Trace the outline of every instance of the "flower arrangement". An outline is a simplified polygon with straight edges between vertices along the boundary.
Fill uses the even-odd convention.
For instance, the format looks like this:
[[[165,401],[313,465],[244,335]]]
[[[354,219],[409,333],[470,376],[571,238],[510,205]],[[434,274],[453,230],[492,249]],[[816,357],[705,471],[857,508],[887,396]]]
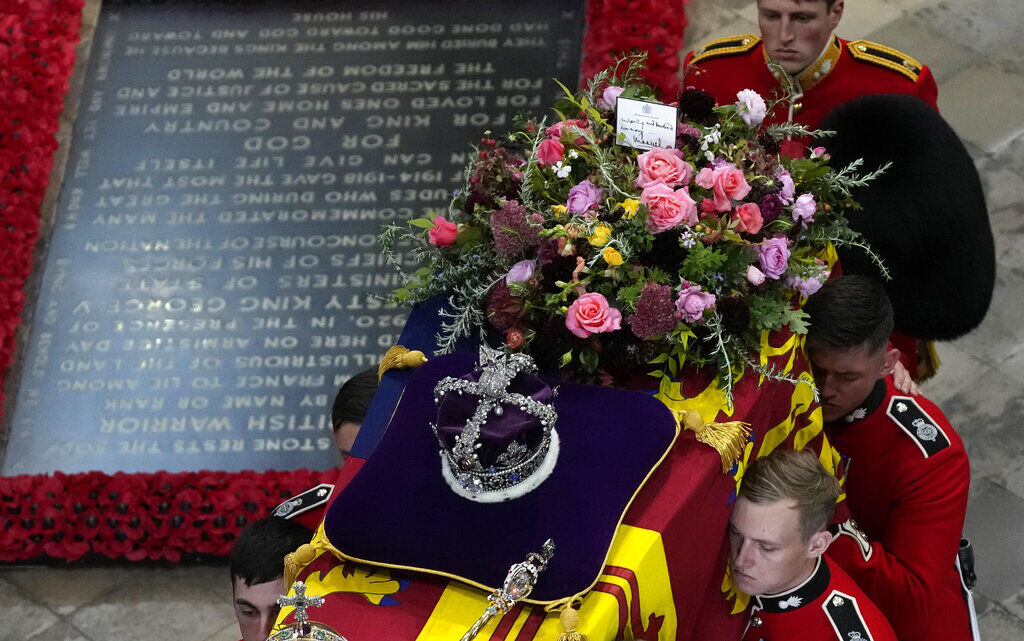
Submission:
[[[174,562],[197,555],[227,556],[237,535],[247,523],[265,516],[280,502],[322,481],[329,473],[301,470],[233,473],[214,471],[173,473],[106,474],[98,472],[0,477],[0,563],[32,560],[43,557],[72,561],[102,557],[135,561],[163,559]]]
[[[761,127],[766,112],[774,107],[750,89],[739,92],[735,104],[719,105],[705,92],[688,88],[679,96],[676,147],[641,150],[621,144],[613,125],[617,98],[653,100],[653,91],[638,77],[643,57],[632,57],[596,76],[582,93],[567,96],[554,107],[559,120],[550,125],[522,115],[506,138],[484,137],[446,216],[410,220],[407,227],[389,226],[381,233],[381,245],[389,254],[397,243],[410,244],[425,264],[393,295],[396,302],[409,305],[443,293],[450,303],[439,337],[440,351],[449,351],[460,337],[471,336],[530,352],[542,366],[574,379],[624,384],[641,371],[666,380],[687,366],[715,368],[722,388],[729,392],[740,369],[755,365],[762,331],[807,331],[800,299],[813,293],[829,275],[829,245],[865,245],[849,227],[843,211],[856,207],[849,192],[881,172],[858,176],[858,161],[838,172],[829,167],[829,155],[820,147],[802,159],[780,155],[780,140],[787,135],[807,136],[810,132],[796,124]]]

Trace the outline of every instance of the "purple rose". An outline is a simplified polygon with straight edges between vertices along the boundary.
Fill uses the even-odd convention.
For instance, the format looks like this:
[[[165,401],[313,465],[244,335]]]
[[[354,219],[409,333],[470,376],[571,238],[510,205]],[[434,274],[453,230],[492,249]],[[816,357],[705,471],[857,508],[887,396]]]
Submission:
[[[617,99],[624,90],[624,88],[619,86],[608,86],[603,92],[600,98],[595,101],[598,107],[602,109],[611,109],[615,108]]]
[[[789,172],[781,168],[780,167],[776,173],[775,177],[781,181],[783,186],[782,189],[778,195],[783,205],[787,205],[792,204],[795,194],[795,185]]]
[[[678,316],[689,323],[695,323],[703,320],[704,310],[714,308],[716,301],[716,296],[701,290],[699,286],[690,284],[684,281],[685,287],[680,291],[675,304]]]
[[[535,269],[534,261],[530,260],[524,260],[516,263],[509,270],[505,278],[506,283],[520,282],[524,282],[528,280],[533,276]]]
[[[574,213],[585,213],[592,207],[597,205],[602,195],[602,190],[588,180],[584,180],[572,188],[568,194],[567,205],[568,211]]]
[[[822,281],[815,277],[805,278],[791,276],[786,278],[785,283],[787,286],[795,289],[804,297],[810,296],[816,292],[822,287]]]
[[[758,259],[761,269],[767,277],[774,280],[778,280],[781,276],[787,270],[790,253],[787,240],[783,237],[776,237],[763,241],[758,247]]]
[[[795,222],[800,222],[805,229],[811,221],[813,222],[817,206],[812,194],[807,193],[801,195],[797,198],[792,210],[792,217]]]
[[[776,194],[766,194],[760,203],[760,207],[763,223],[766,225],[778,218],[782,211],[782,202]]]

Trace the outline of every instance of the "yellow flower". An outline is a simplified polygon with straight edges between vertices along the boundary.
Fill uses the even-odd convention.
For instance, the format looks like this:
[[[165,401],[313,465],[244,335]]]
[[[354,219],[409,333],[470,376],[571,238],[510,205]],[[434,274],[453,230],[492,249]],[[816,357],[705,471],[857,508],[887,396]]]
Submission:
[[[621,253],[613,247],[609,246],[603,250],[602,255],[603,258],[606,263],[611,266],[622,266],[623,260]]]
[[[594,231],[588,238],[589,243],[596,247],[602,247],[608,244],[611,238],[612,229],[611,226],[605,223],[600,223],[594,227]]]
[[[634,218],[636,216],[638,208],[640,204],[639,200],[630,198],[625,200],[619,204],[625,211],[624,217],[628,219]]]
[[[553,205],[552,210],[556,216],[560,218],[565,216],[567,212],[567,205]]]

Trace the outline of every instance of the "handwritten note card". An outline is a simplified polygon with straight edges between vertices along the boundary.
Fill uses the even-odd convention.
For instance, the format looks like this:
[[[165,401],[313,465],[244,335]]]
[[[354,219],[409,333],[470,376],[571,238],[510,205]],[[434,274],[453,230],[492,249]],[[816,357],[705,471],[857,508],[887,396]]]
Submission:
[[[648,150],[655,147],[674,148],[676,140],[677,107],[659,103],[619,97],[617,101],[616,111],[617,115],[616,131],[625,136],[624,140],[620,137],[619,143],[639,149]]]

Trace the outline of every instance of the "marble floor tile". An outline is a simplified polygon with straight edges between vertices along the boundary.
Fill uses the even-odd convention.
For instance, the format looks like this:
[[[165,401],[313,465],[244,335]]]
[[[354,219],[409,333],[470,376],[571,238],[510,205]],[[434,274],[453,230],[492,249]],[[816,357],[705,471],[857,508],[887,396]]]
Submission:
[[[1019,135],[1024,129],[1024,123],[1021,118],[1021,106],[1024,102],[1024,76],[1006,73],[998,63],[990,58],[965,69],[940,84],[938,95],[939,109],[956,132],[982,150],[990,150]]]
[[[197,641],[238,641],[240,635],[240,631],[236,621],[233,621],[232,623],[226,626],[209,637],[202,639],[197,639]]]
[[[690,3],[686,8],[686,13],[689,23],[684,33],[684,51],[688,52],[701,46],[707,41],[717,38],[737,34],[757,32],[753,7],[738,11],[729,7],[728,3],[710,2],[695,2]]]
[[[81,95],[84,82],[84,73],[93,41],[93,28],[83,26],[80,32],[80,40],[75,49],[75,67],[69,81],[69,88],[65,96],[63,109],[60,115],[61,119],[73,121],[77,113],[81,100]]]
[[[991,210],[990,217],[995,241],[997,261],[999,267],[1006,276],[1024,276],[1024,202],[1019,205],[999,210]]]
[[[21,641],[95,641],[84,635],[84,633],[65,621],[59,620],[57,622],[45,629],[31,636],[18,640]]]
[[[935,344],[941,363],[939,369],[935,376],[921,385],[922,392],[930,400],[935,403],[947,414],[947,418],[954,419],[949,413],[952,409],[947,407],[947,401],[961,391],[964,380],[976,380],[985,375],[989,366],[969,352],[961,347],[955,342],[943,342]]]
[[[1018,38],[1024,19],[1024,4],[1017,0],[937,0],[921,6],[914,11],[913,15],[928,24],[937,32],[970,48],[983,53],[992,53]]]
[[[979,626],[981,637],[984,641],[1018,641],[1024,637],[1024,621],[1002,608],[996,607],[979,618]]]
[[[1024,499],[1001,486],[986,479],[972,486],[965,533],[974,543],[978,584],[975,590],[994,602],[1002,602],[1024,591],[1024,576],[1020,571],[1024,566],[1024,548],[1020,544],[1020,538],[1016,534],[1024,531]]]
[[[929,67],[937,82],[941,83],[967,67],[982,60],[984,55],[966,47],[938,33],[919,19],[909,15],[902,15],[867,33],[864,38],[894,47]]]
[[[102,4],[102,0],[86,0],[83,8],[82,21],[83,25],[93,26],[94,27],[97,23],[100,9]]]
[[[991,211],[1024,205],[1024,144],[1024,131],[1006,140],[979,160],[977,164],[982,177],[982,183],[985,191],[986,203]]]
[[[0,577],[18,586],[24,593],[59,615],[69,615],[82,606],[93,601],[128,581],[133,574],[131,568],[85,567],[56,568],[39,566],[22,568],[16,567],[0,570]]]
[[[149,641],[178,641],[182,639],[204,639],[230,625],[235,620],[229,599],[223,592],[227,587],[226,570],[222,567],[193,566],[170,568],[140,568],[116,588],[77,610],[68,620],[91,638],[131,641],[142,639]]]
[[[870,39],[869,34],[881,28],[888,23],[902,17],[900,6],[877,1],[873,2],[856,2],[846,3],[837,32],[842,38],[850,40],[865,39]],[[901,41],[900,45],[891,45],[903,50],[905,46]],[[880,41],[886,44],[891,44],[885,41]]]
[[[21,591],[17,586],[0,578],[0,635],[7,639],[20,639],[27,638],[50,627],[57,621],[57,617],[46,608]]]
[[[1021,321],[1021,313],[1024,308],[1024,279],[1011,270],[1003,270],[997,264],[997,272],[995,288],[988,312],[980,326],[965,336],[956,340],[953,344],[996,368],[1013,354],[1016,347],[1024,343],[1024,325]],[[1008,394],[1019,393],[1019,389],[1004,389]]]

